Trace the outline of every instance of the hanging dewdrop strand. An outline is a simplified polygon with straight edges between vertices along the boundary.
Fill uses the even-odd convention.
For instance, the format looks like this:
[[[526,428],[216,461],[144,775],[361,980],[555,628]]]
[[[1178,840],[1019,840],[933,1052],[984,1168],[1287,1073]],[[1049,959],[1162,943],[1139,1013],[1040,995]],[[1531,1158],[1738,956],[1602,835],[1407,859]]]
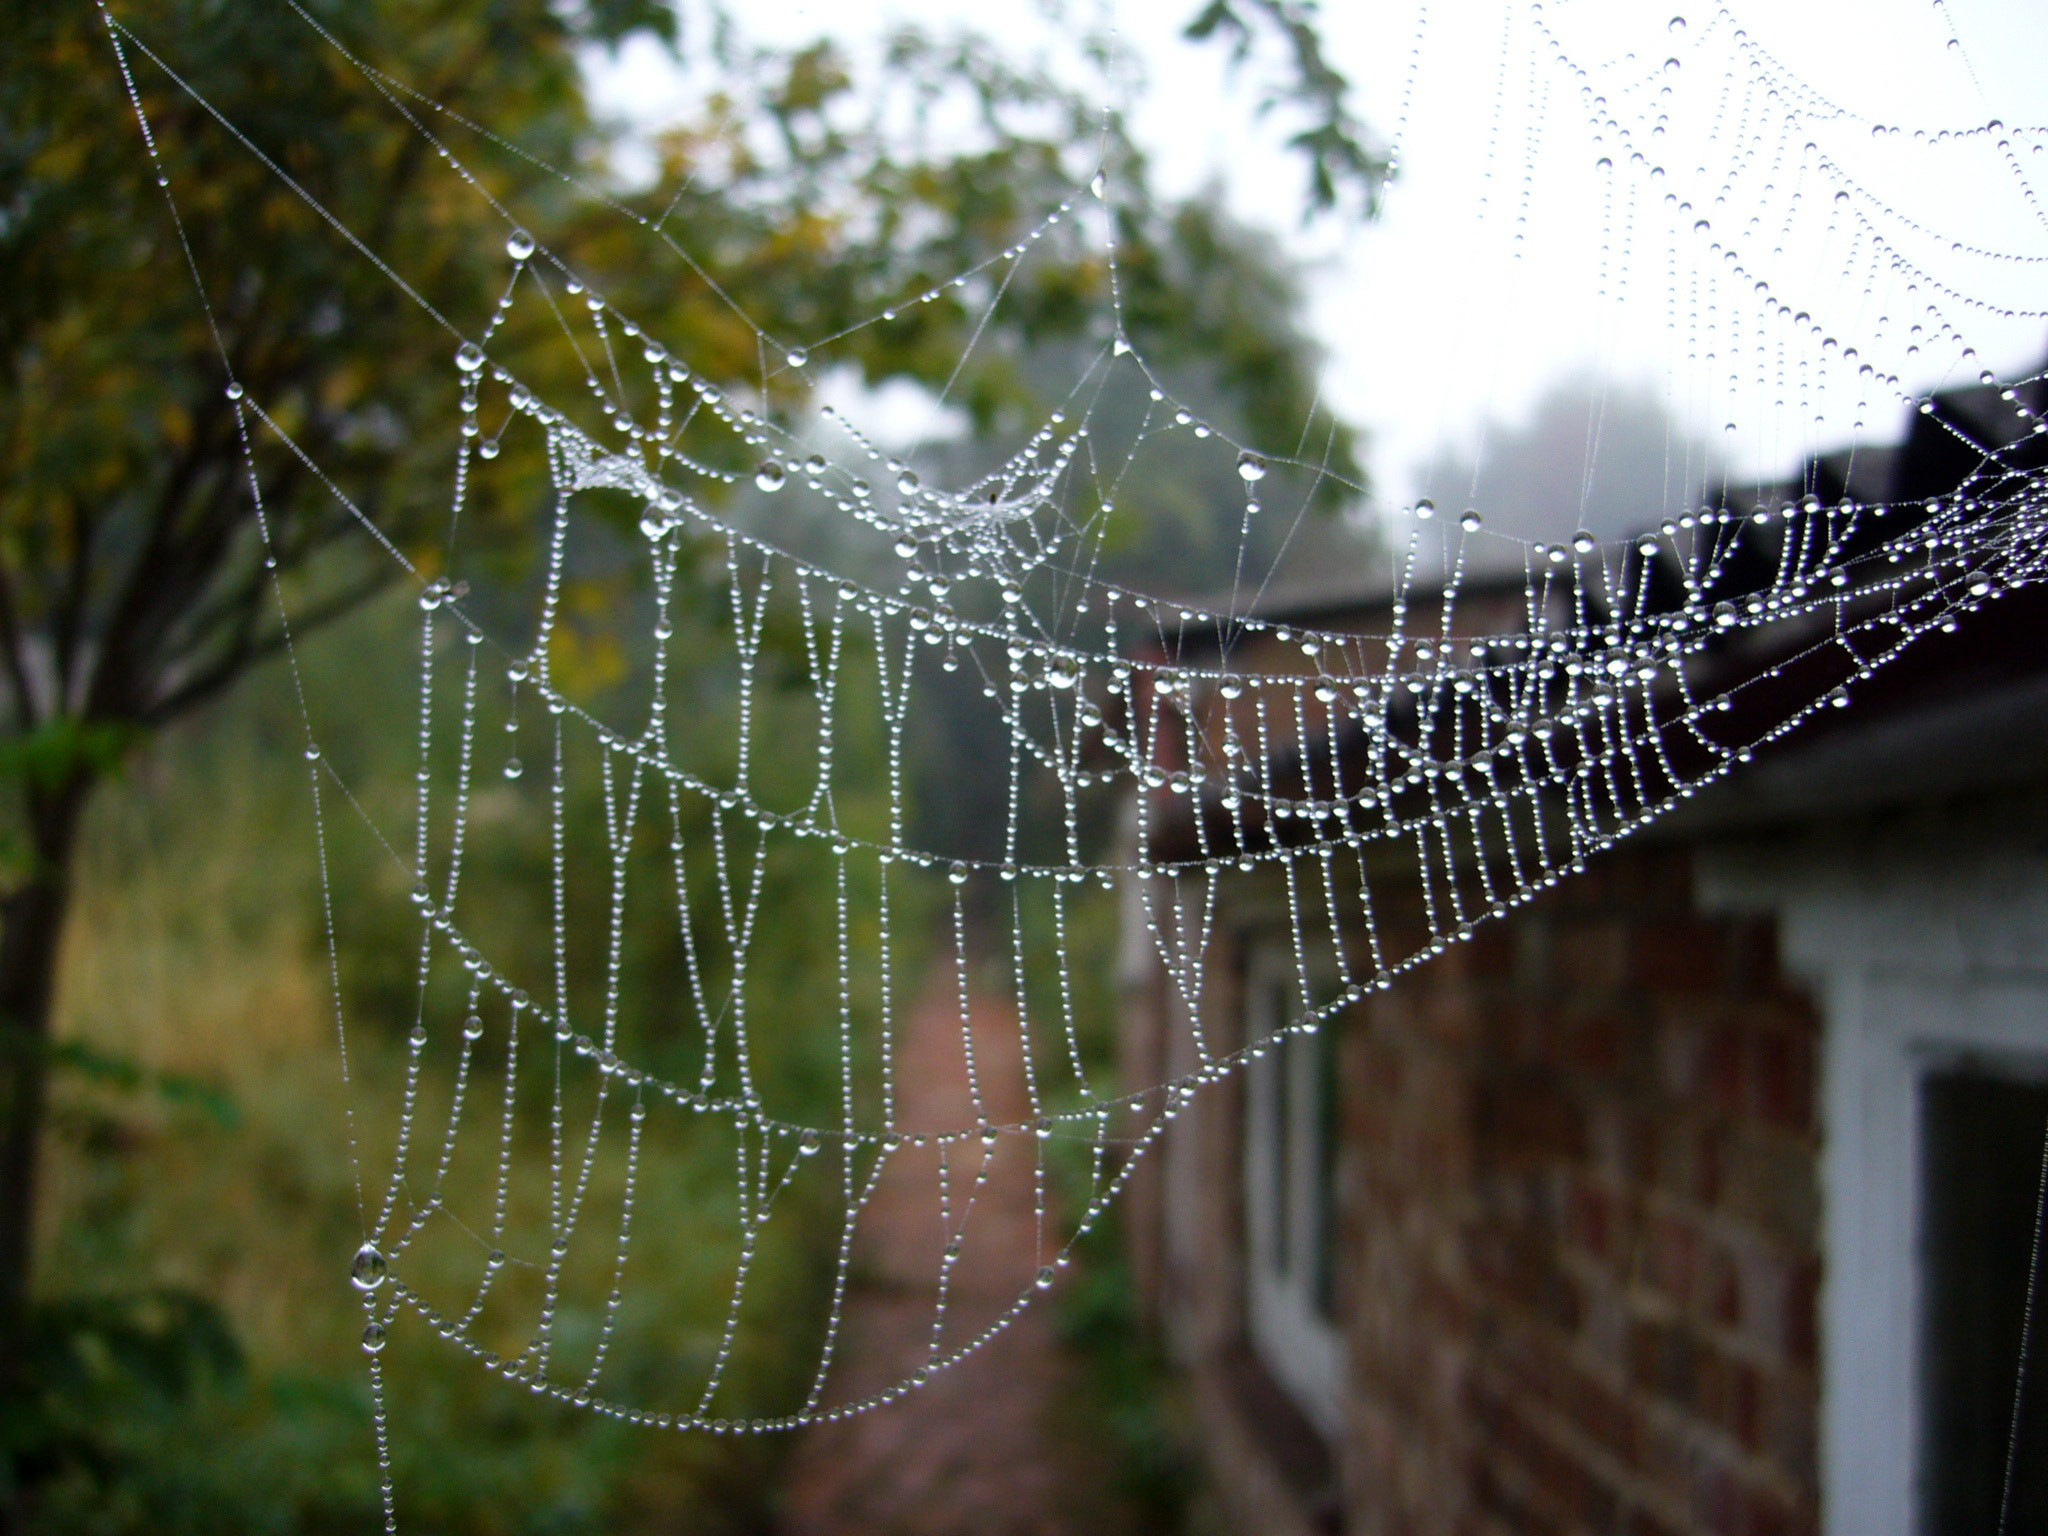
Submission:
[[[528,676],[528,665],[523,659],[516,658],[507,665],[507,702],[504,729],[507,735],[506,748],[507,754],[502,767],[502,775],[509,780],[518,780],[523,772],[523,765],[518,753],[518,733],[520,728],[519,689]]]

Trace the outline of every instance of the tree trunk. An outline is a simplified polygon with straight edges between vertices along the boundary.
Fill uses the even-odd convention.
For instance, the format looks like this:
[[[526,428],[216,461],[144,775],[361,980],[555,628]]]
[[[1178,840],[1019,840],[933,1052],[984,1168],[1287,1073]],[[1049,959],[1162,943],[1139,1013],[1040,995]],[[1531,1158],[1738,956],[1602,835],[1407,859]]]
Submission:
[[[90,776],[78,775],[55,787],[28,786],[25,794],[34,864],[25,882],[0,901],[0,1351],[21,1320],[31,1268],[38,1152],[45,1108],[56,973],[64,922],[71,898],[71,863],[78,827],[91,784]]]

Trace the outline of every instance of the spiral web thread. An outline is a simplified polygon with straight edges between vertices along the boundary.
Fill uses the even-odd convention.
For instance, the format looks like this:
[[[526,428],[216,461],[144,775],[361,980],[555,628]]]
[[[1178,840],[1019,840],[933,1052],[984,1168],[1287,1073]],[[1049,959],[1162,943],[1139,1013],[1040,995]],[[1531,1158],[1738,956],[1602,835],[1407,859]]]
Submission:
[[[1225,890],[1240,881],[1280,894],[1299,1003],[1278,1034],[1304,1033],[1567,876],[1833,705],[1920,639],[2041,576],[2043,379],[1993,377],[1994,415],[1968,427],[1907,390],[1901,372],[1977,373],[1974,328],[2042,317],[2020,302],[2048,253],[1951,244],[1895,208],[1828,146],[1850,137],[1927,156],[1988,155],[2030,210],[2048,129],[1873,124],[1811,90],[1722,11],[1671,32],[1669,61],[1594,58],[1535,6],[1509,15],[1500,86],[1539,105],[1530,135],[1582,133],[1606,180],[1601,272],[1614,301],[1647,286],[1688,350],[1674,392],[1801,421],[1846,390],[1868,411],[1918,405],[1976,464],[1960,491],[1911,504],[1798,496],[1745,507],[1679,485],[1629,543],[1520,544],[1423,504],[1408,510],[1382,632],[1327,633],[1258,616],[1244,600],[1191,605],[1118,590],[1094,574],[1112,507],[1149,446],[1233,462],[1248,534],[1274,471],[1321,468],[1238,440],[1180,400],[1125,333],[1113,283],[1096,353],[1064,402],[991,472],[933,486],[826,406],[795,423],[761,390],[706,378],[506,218],[506,285],[495,309],[451,348],[456,515],[516,435],[543,443],[553,487],[537,608],[521,627],[485,621],[460,569],[419,585],[419,789],[411,837],[374,830],[405,870],[417,916],[418,1015],[389,1170],[362,1169],[364,1244],[356,1259],[392,1517],[380,1350],[400,1314],[529,1391],[657,1428],[784,1430],[887,1404],[986,1343],[1046,1288],[1187,1100],[1271,1048],[1214,1016],[1205,992]],[[732,1164],[730,1304],[709,1366],[663,1402],[606,1393],[647,1144],[664,1121],[724,1138]],[[856,1233],[885,1173],[926,1175],[942,1225],[928,1357],[891,1386],[855,1397],[834,1390]],[[909,842],[903,759],[922,666],[977,677],[1009,750],[1005,857],[965,862]],[[1073,916],[1091,884],[1122,892],[1177,995],[1182,1076],[1110,1090],[1092,1080],[1075,1026]],[[780,1201],[803,1184],[822,1190],[842,1229],[809,1392],[769,1415],[723,1407],[724,1376],[745,1328],[790,1325],[746,1311],[750,1267]],[[654,602],[636,713],[603,715],[551,671],[569,553],[595,491],[632,498]],[[907,1123],[895,1089],[895,1054],[913,989],[893,911],[951,910],[969,1112],[944,1125]],[[771,861],[787,852],[826,872],[836,890],[837,1016],[765,1020],[749,1010]],[[473,805],[502,774],[552,851],[553,955],[494,954],[474,929],[495,892],[467,866]],[[669,703],[678,594],[701,582],[723,589],[736,735],[721,773],[695,767]],[[625,940],[640,922],[677,924],[684,969],[674,1008],[695,1032],[701,1069],[664,1077],[634,1058],[620,1031]],[[1033,1187],[1038,1267],[993,1316],[948,1316],[949,1283],[990,1180],[1015,1174]],[[1003,915],[1002,987],[1015,997],[1020,1099],[977,1077],[963,952],[971,902]],[[1105,206],[1119,193],[1099,169],[1011,248],[908,302],[964,293],[992,309],[1044,240],[1083,242],[1116,263]],[[783,1113],[752,1065],[763,1030],[836,1034],[839,1114],[819,1124]],[[551,401],[492,357],[493,338],[521,305],[545,309],[589,364],[589,398]],[[873,542],[878,559],[837,570],[769,543],[733,508],[773,498]],[[1842,260],[1846,346],[1763,254],[1806,225]],[[507,1254],[514,1136],[534,1116],[552,1149],[543,1248]],[[763,739],[761,655],[771,613],[800,632],[805,727]],[[887,783],[849,786],[834,745],[855,701],[881,720]],[[307,720],[323,881],[337,818],[366,817]],[[1093,405],[1114,380],[1136,380],[1151,405],[1135,441],[1113,452],[1091,431]],[[514,1268],[535,1287],[519,1353],[492,1353],[476,1326]],[[578,1282],[578,1245],[596,1248],[598,1337],[567,1359],[554,1324]],[[470,1243],[467,1292],[410,1278],[414,1248],[447,1227]],[[844,334],[795,342],[756,330],[765,375],[820,370]],[[435,127],[435,104],[367,68],[370,80],[486,199]],[[579,846],[564,806],[578,771],[602,782],[603,840]],[[1078,1143],[1091,1173],[1074,1210],[1047,1196],[1053,1144]],[[1393,877],[1420,887],[1424,931],[1377,924],[1374,893]],[[1031,795],[1051,796],[1065,851],[1036,859],[1020,839]],[[1090,860],[1083,831],[1115,803],[1134,821],[1118,858]],[[301,452],[260,401],[228,384],[245,435]],[[570,954],[603,956],[603,1007],[571,1010]],[[701,462],[677,447],[684,430],[721,432],[750,471]],[[104,11],[123,70],[175,66]],[[668,848],[672,877],[651,892],[630,857],[646,829]],[[706,942],[687,917],[707,867],[723,929]],[[764,751],[812,785],[780,800],[756,782]],[[607,892],[598,931],[571,931],[568,890]],[[1523,184],[1486,216],[1512,244],[1534,192]],[[432,1056],[452,1064],[452,1095],[430,1115],[422,1071]],[[1685,132],[1702,151],[1698,186],[1660,161]],[[488,1172],[467,1199],[449,1171],[481,1138]],[[1032,975],[1028,911],[1049,924],[1050,960]],[[880,792],[880,817],[841,816],[851,789]],[[603,1147],[623,1174],[594,1180]]]

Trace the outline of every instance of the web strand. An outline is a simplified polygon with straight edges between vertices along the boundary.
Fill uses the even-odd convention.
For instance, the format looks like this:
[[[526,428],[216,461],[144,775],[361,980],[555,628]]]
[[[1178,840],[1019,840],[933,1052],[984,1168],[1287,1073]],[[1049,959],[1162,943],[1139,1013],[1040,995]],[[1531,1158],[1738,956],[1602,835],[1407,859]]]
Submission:
[[[1106,172],[1042,210],[1014,240],[900,302],[905,311],[988,281],[938,399],[944,402],[1048,251],[1100,262],[1107,293],[1060,400],[978,461],[888,448],[810,392],[854,335],[895,311],[779,341],[663,226],[598,189],[596,199],[680,258],[752,335],[748,381],[713,376],[527,233],[427,120],[452,123],[556,176],[524,149],[367,64],[291,0],[286,2],[504,224],[500,297],[483,323],[444,314],[122,22],[105,18],[124,76],[131,48],[457,346],[447,364],[455,462],[447,531],[415,559],[256,401],[230,382],[254,492],[259,454],[290,454],[419,601],[416,785],[406,812],[351,786],[302,687],[320,884],[364,1244],[358,1255],[388,1525],[395,1526],[382,1347],[401,1313],[480,1367],[547,1399],[662,1429],[758,1434],[829,1421],[895,1401],[988,1343],[1052,1283],[1186,1104],[1553,888],[1778,743],[1823,723],[1902,656],[2041,578],[2048,494],[2037,466],[2048,383],[1981,370],[1966,324],[2041,316],[1982,272],[2034,271],[2048,251],[1926,246],[1927,230],[1820,145],[1830,129],[1894,132],[1820,96],[1720,14],[1656,63],[1600,59],[1531,10],[1523,71],[1503,33],[1484,221],[1513,247],[1535,198],[1529,166],[1568,131],[1602,154],[1602,296],[1655,272],[1688,356],[1670,389],[1728,409],[1782,393],[1802,419],[1822,375],[1869,410],[1908,405],[1969,460],[1962,484],[1935,497],[1738,493],[1702,482],[1689,444],[1630,540],[1508,538],[1474,509],[1403,508],[1392,567],[1350,628],[1300,623],[1270,604],[1283,556],[1335,488],[1338,421],[1319,402],[1272,454],[1134,333]],[[412,1014],[386,1169],[358,1147],[346,986],[337,912],[384,898],[337,887],[328,855],[345,837],[370,843],[406,894]],[[931,1325],[922,1360],[891,1384],[838,1396],[857,1251],[884,1180],[915,1179],[941,1241],[924,1277]],[[701,1220],[718,1273],[715,1323],[685,1372],[630,1371],[651,1184],[686,1154],[721,1170]],[[1104,573],[1113,525],[1170,460],[1227,488],[1225,598],[1137,594]],[[1117,1081],[1084,1040],[1080,948],[1114,903],[1170,981],[1175,1028],[1154,1081]],[[944,847],[912,814],[915,728],[953,700],[1002,760],[1002,805],[973,847]],[[797,1326],[763,1301],[773,1242],[804,1221],[831,1234],[802,1380],[786,1403],[751,1402],[742,1364],[755,1331]],[[1245,894],[1286,934],[1294,1007],[1269,1035],[1247,1039],[1218,1004],[1225,904]],[[546,473],[533,584],[494,583],[471,507],[518,453]],[[619,679],[577,674],[580,582],[599,554],[637,575]],[[994,1304],[962,1281],[1003,1179],[1029,1189],[1034,1265]],[[1793,297],[1762,231],[1800,224],[1843,244],[1858,299]],[[554,388],[515,369],[509,320],[561,339],[588,389]],[[796,1004],[775,945],[782,924],[809,921],[822,933],[821,996]],[[914,973],[925,914],[946,946],[947,1031],[927,1031]],[[1923,346],[1986,393],[1964,418],[1904,382]],[[934,1037],[960,1062],[944,1102],[910,1102],[903,1061]],[[2014,158],[2043,133],[1972,125],[1910,141]],[[1681,126],[1724,162],[1681,193],[1662,160]],[[1676,93],[1712,34],[1729,64],[1709,104]],[[499,910],[521,898],[547,917],[543,953],[507,941]],[[1609,422],[1603,396],[1584,425],[1581,510]],[[519,836],[537,849],[531,890],[505,890],[501,871]],[[635,996],[636,953],[672,954],[662,995]],[[1086,1193],[1062,1203],[1052,1171],[1071,1156]],[[632,1395],[654,1374],[685,1383],[660,1400]],[[129,77],[148,155],[158,146]]]

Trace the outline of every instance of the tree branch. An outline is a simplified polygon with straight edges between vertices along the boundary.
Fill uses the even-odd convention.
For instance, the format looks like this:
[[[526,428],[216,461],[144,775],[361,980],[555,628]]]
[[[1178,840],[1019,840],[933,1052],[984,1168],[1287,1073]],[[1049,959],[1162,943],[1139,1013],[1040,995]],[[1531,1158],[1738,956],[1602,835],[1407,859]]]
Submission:
[[[282,651],[287,644],[341,618],[384,589],[390,582],[389,568],[379,567],[365,578],[299,614],[289,633],[281,626],[259,637],[239,636],[227,652],[138,716],[138,723],[152,730],[216,695],[250,667]]]
[[[35,727],[34,701],[30,689],[22,637],[17,618],[13,578],[4,555],[0,553],[0,652],[4,652],[4,660],[11,688],[15,696],[14,717],[15,729],[25,735]]]

